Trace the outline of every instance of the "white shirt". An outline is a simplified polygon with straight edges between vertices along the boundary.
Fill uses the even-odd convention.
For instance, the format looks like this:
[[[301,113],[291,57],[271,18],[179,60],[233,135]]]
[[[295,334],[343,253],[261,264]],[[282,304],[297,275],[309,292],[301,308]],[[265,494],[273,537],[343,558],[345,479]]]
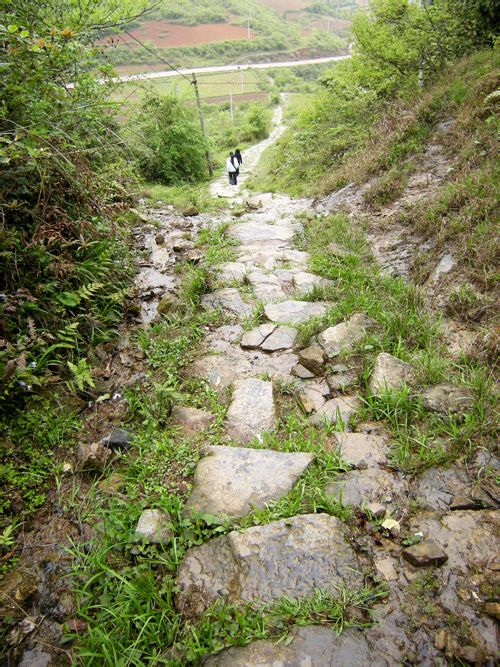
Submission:
[[[236,170],[236,168],[233,163],[231,157],[228,157],[227,160],[226,165],[227,163],[227,168],[228,172],[235,172]]]

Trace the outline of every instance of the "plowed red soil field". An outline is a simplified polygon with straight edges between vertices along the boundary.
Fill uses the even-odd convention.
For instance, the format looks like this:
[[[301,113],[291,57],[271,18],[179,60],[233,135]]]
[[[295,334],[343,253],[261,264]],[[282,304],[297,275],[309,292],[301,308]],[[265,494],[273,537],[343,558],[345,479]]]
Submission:
[[[247,28],[230,24],[218,23],[193,26],[185,26],[163,20],[145,22],[141,27],[131,31],[131,35],[141,41],[149,41],[160,47],[169,48],[194,46],[214,42],[230,40],[243,40],[248,38]],[[122,34],[120,40],[129,43],[133,46],[138,46],[128,34]],[[250,37],[254,38],[254,33],[250,30]],[[117,37],[111,38],[116,41]]]

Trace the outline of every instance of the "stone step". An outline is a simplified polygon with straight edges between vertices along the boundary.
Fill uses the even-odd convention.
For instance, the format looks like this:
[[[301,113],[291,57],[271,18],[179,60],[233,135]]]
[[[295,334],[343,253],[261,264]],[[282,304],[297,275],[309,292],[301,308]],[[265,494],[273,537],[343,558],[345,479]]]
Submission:
[[[271,431],[275,427],[276,413],[273,392],[273,382],[252,378],[248,378],[243,380],[239,380],[235,383],[231,403],[227,413],[226,432],[236,443],[247,444],[267,431]]]
[[[326,314],[327,308],[326,304],[319,302],[311,302],[303,301],[289,300],[275,304],[267,304],[264,309],[266,317],[272,322],[298,324],[306,321],[313,317],[322,317]]]
[[[304,453],[290,453],[239,447],[215,446],[206,446],[201,452],[203,457],[198,464],[194,476],[194,487],[186,505],[188,515],[193,510],[199,513],[207,513],[219,516],[241,517],[251,512],[253,508],[263,508],[271,501],[280,498],[291,490],[297,480],[314,458],[314,454]]]
[[[324,514],[314,514],[291,517],[262,526],[256,526],[243,531],[233,531],[226,535],[189,549],[180,568],[177,580],[179,592],[175,599],[178,610],[188,617],[195,618],[218,598],[234,604],[256,601],[270,602],[284,596],[297,599],[309,596],[317,589],[329,590],[333,594],[338,586],[359,587],[363,585],[363,577],[356,554],[348,542],[347,530],[344,524],[335,517]]]

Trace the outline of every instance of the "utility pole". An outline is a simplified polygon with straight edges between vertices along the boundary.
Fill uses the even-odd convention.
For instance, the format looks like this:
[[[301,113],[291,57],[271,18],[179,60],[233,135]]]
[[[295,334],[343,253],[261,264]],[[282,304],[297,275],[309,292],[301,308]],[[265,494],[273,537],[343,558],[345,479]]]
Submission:
[[[199,118],[201,127],[202,133],[206,140],[206,134],[205,125],[200,98],[197,81],[195,73],[192,73],[192,83],[194,87]],[[211,158],[209,151],[207,146],[206,152],[206,156],[209,175],[212,177],[213,175],[213,170]]]
[[[249,4],[249,11],[247,23],[247,37],[249,41],[251,39],[250,30],[251,12],[252,12],[251,7]]]
[[[241,92],[244,93],[244,87],[243,72],[241,68],[242,67],[238,67],[240,74],[241,88]]]

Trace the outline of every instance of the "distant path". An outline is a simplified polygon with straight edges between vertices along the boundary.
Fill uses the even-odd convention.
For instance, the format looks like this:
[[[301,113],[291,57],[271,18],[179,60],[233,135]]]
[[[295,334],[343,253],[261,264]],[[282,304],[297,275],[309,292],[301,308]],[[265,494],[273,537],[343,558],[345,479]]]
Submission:
[[[350,55],[343,55],[339,56],[334,56],[292,61],[281,62],[236,64],[220,66],[198,67],[180,69],[176,71],[169,70],[129,75],[113,78],[111,82],[126,82],[140,80],[147,80],[179,76],[181,74],[185,75],[198,74],[227,72],[252,69],[261,69],[291,67],[326,63],[344,60],[350,58]]]
[[[225,172],[210,185],[210,192],[212,196],[217,197],[233,198],[239,194],[242,186],[257,164],[264,150],[274,143],[283,133],[287,127],[282,123],[283,109],[281,104],[275,108],[272,120],[273,128],[269,136],[265,139],[242,152],[243,162],[238,179],[238,186],[229,185],[227,172]],[[286,102],[286,94],[281,94],[282,102]]]

